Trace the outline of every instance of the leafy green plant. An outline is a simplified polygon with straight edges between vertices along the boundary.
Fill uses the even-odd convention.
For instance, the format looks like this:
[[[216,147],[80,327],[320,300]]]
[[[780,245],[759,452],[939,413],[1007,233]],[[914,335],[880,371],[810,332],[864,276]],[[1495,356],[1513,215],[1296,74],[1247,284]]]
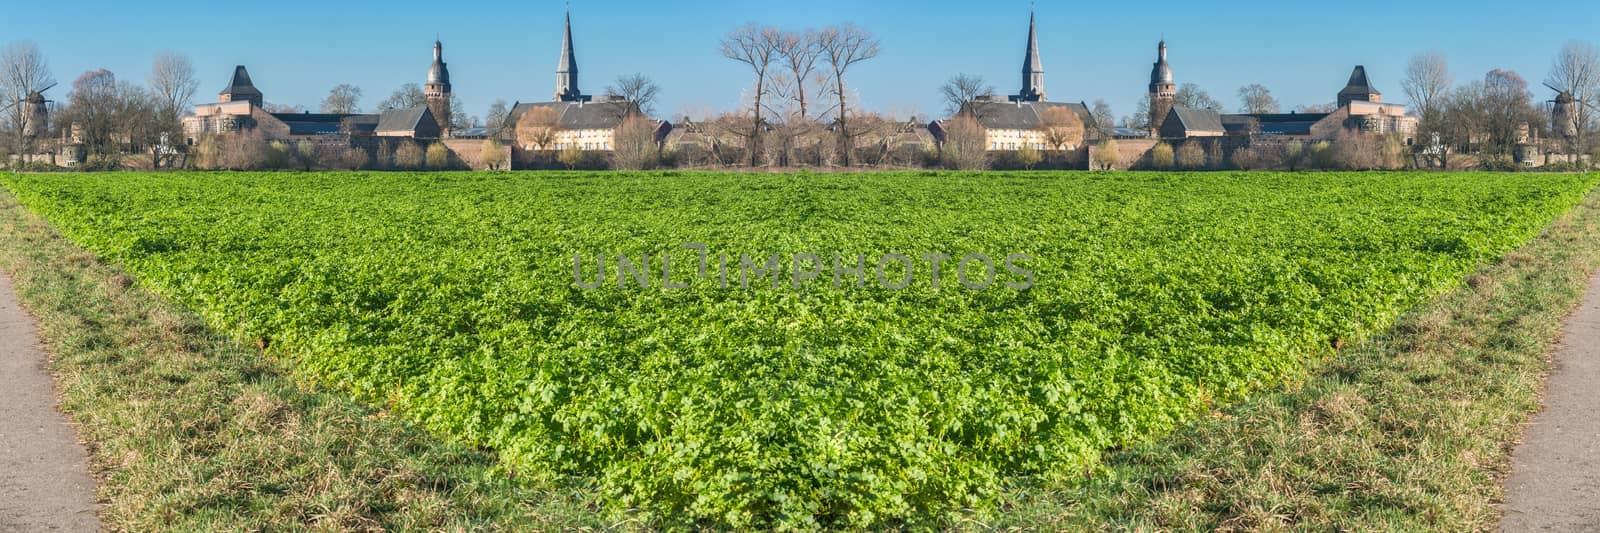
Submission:
[[[193,309],[219,330],[252,340],[292,362],[305,379],[387,407],[442,436],[495,450],[517,476],[583,481],[611,505],[670,528],[923,528],[994,507],[1010,478],[1072,479],[1096,464],[1103,451],[1145,441],[1214,406],[1278,386],[1346,342],[1387,327],[1404,311],[1443,292],[1478,265],[1527,241],[1600,181],[1596,175],[1380,173],[1278,174],[906,173],[808,176],[576,172],[552,174],[232,174],[6,175],[1,182],[78,244],[136,274],[144,285]],[[684,242],[704,242],[712,254],[866,254],[1029,254],[1038,282],[1029,290],[932,287],[929,262],[917,262],[914,286],[897,292],[872,283],[724,290],[713,276],[702,278]],[[662,271],[661,254],[673,253],[672,278],[692,281],[682,290],[574,286],[573,256],[628,255]]]

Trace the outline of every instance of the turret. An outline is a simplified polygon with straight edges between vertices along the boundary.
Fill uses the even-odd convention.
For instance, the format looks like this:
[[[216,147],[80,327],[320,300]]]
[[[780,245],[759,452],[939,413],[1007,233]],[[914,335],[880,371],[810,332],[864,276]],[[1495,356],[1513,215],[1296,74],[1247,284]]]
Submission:
[[[452,113],[451,104],[452,88],[446,63],[442,60],[442,43],[436,39],[434,47],[434,58],[429,70],[424,92],[428,106],[444,132],[448,132]]]
[[[1176,96],[1176,88],[1172,71],[1167,58],[1167,47],[1164,38],[1158,45],[1158,59],[1153,66],[1149,88],[1150,112],[1149,121],[1151,132],[1159,130],[1172,106]]]

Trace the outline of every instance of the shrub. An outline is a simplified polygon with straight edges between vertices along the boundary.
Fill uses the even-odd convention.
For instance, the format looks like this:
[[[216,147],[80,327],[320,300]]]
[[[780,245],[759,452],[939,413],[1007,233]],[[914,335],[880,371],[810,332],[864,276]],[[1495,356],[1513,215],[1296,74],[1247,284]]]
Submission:
[[[1250,147],[1235,149],[1230,159],[1233,167],[1239,170],[1248,171],[1257,168],[1260,159],[1255,150]]]
[[[1159,170],[1164,170],[1172,168],[1174,161],[1174,152],[1171,146],[1163,141],[1154,146],[1149,153],[1150,167]]]
[[[426,151],[426,165],[429,169],[436,170],[441,170],[446,169],[449,165],[449,150],[444,144],[435,142],[429,145]]]
[[[1114,139],[1106,138],[1099,143],[1095,149],[1093,160],[1094,167],[1104,170],[1111,170],[1117,166],[1120,162],[1121,157],[1117,143]]]
[[[1305,146],[1301,141],[1295,140],[1284,144],[1282,147],[1280,164],[1292,172],[1298,170],[1304,159]]]
[[[281,170],[289,168],[292,162],[293,154],[293,149],[287,144],[281,141],[271,141],[266,152],[265,164],[266,168],[274,170]]]
[[[1042,157],[1039,151],[1030,146],[1025,146],[1015,153],[1017,165],[1027,170],[1032,170],[1042,161]]]
[[[368,165],[368,156],[365,150],[352,146],[346,147],[339,151],[336,159],[338,167],[345,170],[358,170]]]
[[[490,170],[498,170],[507,163],[508,155],[506,152],[505,147],[496,140],[491,138],[482,145],[480,156],[480,163]]]
[[[575,169],[583,163],[585,155],[584,151],[576,146],[569,146],[568,148],[561,150],[558,156],[558,161],[571,170]]]
[[[1206,155],[1204,150],[1198,141],[1185,142],[1176,152],[1176,158],[1177,164],[1180,168],[1190,170],[1196,170],[1203,169],[1206,165]]]
[[[306,171],[310,171],[320,163],[321,156],[319,146],[308,140],[302,140],[295,146],[294,157],[295,161]]]
[[[398,169],[407,170],[413,170],[421,167],[424,162],[424,154],[422,149],[414,142],[408,141],[403,141],[397,146],[394,153],[394,167]]]
[[[1329,142],[1325,141],[1319,141],[1311,146],[1309,150],[1309,160],[1312,168],[1319,169],[1329,169],[1334,167],[1334,153]]]

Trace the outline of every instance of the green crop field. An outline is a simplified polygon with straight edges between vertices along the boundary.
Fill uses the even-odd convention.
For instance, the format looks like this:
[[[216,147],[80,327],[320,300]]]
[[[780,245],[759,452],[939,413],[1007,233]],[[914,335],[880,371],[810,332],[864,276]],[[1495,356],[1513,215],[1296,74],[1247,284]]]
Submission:
[[[1092,469],[1103,451],[1152,438],[1212,406],[1286,383],[1346,342],[1389,326],[1402,312],[1457,285],[1472,268],[1526,242],[1600,182],[1598,175],[1460,174],[964,174],[902,173],[860,175],[219,173],[0,176],[0,181],[75,242],[133,273],[141,284],[197,311],[219,330],[265,345],[312,382],[387,407],[439,435],[496,450],[509,471],[531,483],[590,487],[611,510],[665,526],[798,527],[947,526],[954,517],[992,512],[1001,492],[1020,480],[1069,481]],[[945,256],[938,277],[930,253]]]

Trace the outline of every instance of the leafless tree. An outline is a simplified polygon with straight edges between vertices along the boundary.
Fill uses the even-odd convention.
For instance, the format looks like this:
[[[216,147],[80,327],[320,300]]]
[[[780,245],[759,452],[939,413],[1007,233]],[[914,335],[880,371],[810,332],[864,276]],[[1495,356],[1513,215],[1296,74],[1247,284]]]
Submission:
[[[821,52],[818,33],[812,29],[799,33],[787,32],[782,35],[776,51],[786,72],[786,80],[790,89],[786,90],[798,107],[798,117],[809,119],[809,107],[810,101],[806,84],[814,77]]]
[[[840,136],[843,152],[841,156],[844,166],[850,166],[850,149],[852,136],[848,121],[849,105],[846,88],[846,77],[850,68],[859,63],[875,58],[880,52],[880,41],[866,30],[848,23],[840,26],[832,26],[825,28],[818,33],[818,44],[823,61],[828,65],[833,94],[837,99],[837,120],[835,126]]]
[[[546,151],[554,149],[555,141],[559,127],[559,116],[554,109],[547,107],[536,107],[524,113],[517,122],[515,132],[517,140],[527,150]]]
[[[407,83],[398,88],[387,98],[379,103],[375,109],[379,112],[400,109],[407,109],[427,105],[426,96],[421,86],[415,83]]]
[[[1448,153],[1448,147],[1442,144],[1446,136],[1443,131],[1447,102],[1453,83],[1444,54],[1438,51],[1429,51],[1414,55],[1408,63],[1402,83],[1403,89],[1411,101],[1413,110],[1420,117],[1419,136],[1423,142],[1422,157],[1444,166]]]
[[[175,142],[182,134],[181,119],[188,110],[199,85],[192,63],[187,57],[177,52],[166,51],[157,54],[147,81],[153,104],[157,131],[156,137],[165,140],[152,149],[152,166],[160,169],[162,162],[178,155],[174,149],[180,144]]]
[[[941,158],[947,167],[956,170],[982,170],[988,167],[987,133],[977,119],[969,114],[960,114],[944,122],[944,138],[941,145]]]
[[[733,31],[721,40],[721,51],[724,57],[744,64],[751,68],[755,79],[753,90],[749,134],[747,138],[750,166],[756,166],[758,162],[762,125],[762,101],[769,89],[767,85],[770,72],[782,41],[782,32],[776,28],[749,24]]]
[[[66,120],[73,124],[87,153],[97,156],[109,156],[116,152],[114,139],[119,109],[117,83],[114,73],[104,69],[85,72],[75,80],[70,95]]]
[[[1262,114],[1277,113],[1281,110],[1279,103],[1271,94],[1269,89],[1259,84],[1250,84],[1240,88],[1238,93],[1241,101],[1241,112],[1249,114]]]
[[[498,137],[501,131],[506,125],[505,123],[509,114],[509,110],[506,102],[502,99],[496,99],[490,106],[485,116],[485,122],[489,137],[493,138]]]
[[[635,114],[624,119],[617,128],[614,134],[612,156],[613,169],[622,170],[647,170],[655,167],[660,159],[660,148],[656,138],[656,130],[657,122],[643,115]]]
[[[971,105],[981,97],[994,93],[994,87],[990,85],[980,76],[961,73],[952,77],[940,87],[941,96],[946,105],[946,113],[952,117],[966,111],[977,111]]]
[[[358,87],[348,84],[340,84],[331,89],[328,95],[321,104],[321,112],[333,114],[350,114],[359,112],[359,101],[362,96],[362,90]]]
[[[263,110],[269,113],[302,113],[307,112],[306,107],[296,104],[280,104],[268,101],[264,103]]]
[[[1045,142],[1050,150],[1061,151],[1072,149],[1083,143],[1086,131],[1084,125],[1078,115],[1064,106],[1051,106],[1042,113],[1041,119],[1044,130]]]
[[[31,147],[24,133],[29,110],[25,102],[29,95],[54,84],[46,59],[35,43],[28,41],[17,41],[9,44],[0,55],[0,113],[6,118],[6,129],[13,134],[12,145],[18,154],[31,153]]]
[[[655,104],[659,96],[660,88],[653,80],[641,73],[619,76],[614,84],[604,89],[607,95],[626,101],[629,105],[624,108],[629,112],[637,111],[647,116],[653,115],[655,111]]]
[[[1211,97],[1207,91],[1192,82],[1180,85],[1174,96],[1174,105],[1186,107],[1193,109],[1207,109],[1221,112],[1224,108],[1223,104]]]
[[[1102,137],[1112,137],[1116,123],[1116,118],[1113,110],[1109,103],[1102,99],[1098,99],[1092,104],[1091,113],[1095,120],[1094,126]]]
[[[1590,132],[1594,126],[1596,109],[1600,109],[1600,53],[1593,44],[1581,41],[1572,41],[1565,44],[1554,60],[1546,84],[1558,90],[1567,92],[1574,100],[1572,120],[1576,130],[1573,146],[1575,152],[1582,152],[1587,146]]]

